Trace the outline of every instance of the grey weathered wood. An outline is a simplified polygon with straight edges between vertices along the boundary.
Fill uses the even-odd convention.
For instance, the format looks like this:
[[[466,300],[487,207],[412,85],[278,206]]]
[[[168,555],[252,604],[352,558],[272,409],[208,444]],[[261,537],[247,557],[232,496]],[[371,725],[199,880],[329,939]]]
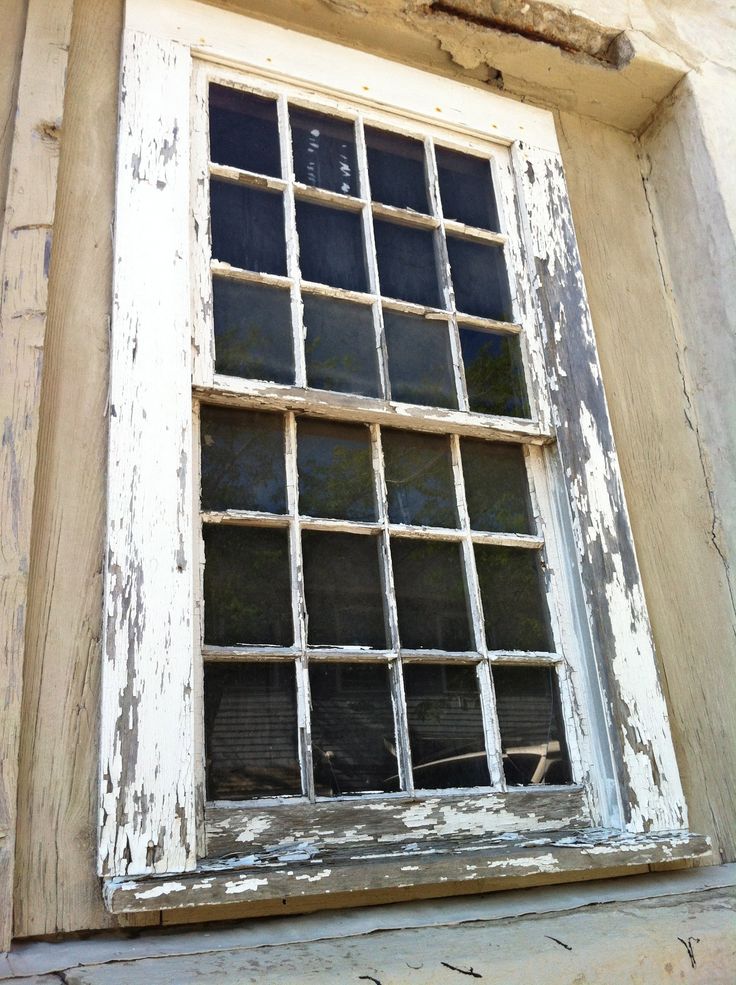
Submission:
[[[463,846],[461,852],[448,854],[446,843],[439,845],[427,842],[410,851],[357,854],[324,855],[305,861],[271,861],[236,870],[223,863],[217,868],[170,878],[157,877],[138,880],[110,879],[105,886],[105,900],[112,912],[126,912],[278,898],[323,895],[328,880],[331,892],[382,889],[444,883],[460,884],[508,878],[531,877],[587,871],[619,869],[669,861],[700,858],[711,852],[706,838],[683,831],[623,835],[603,829],[580,831],[567,829],[531,836],[503,836]]]
[[[369,850],[380,853],[385,847],[405,845],[426,840],[437,841],[444,836],[454,840],[492,836],[525,828],[528,832],[584,826],[590,824],[581,788],[556,788],[552,790],[518,790],[507,793],[479,794],[471,791],[449,795],[412,798],[407,796],[370,798],[270,807],[256,806],[247,811],[232,807],[210,807],[206,810],[209,856],[268,854],[298,850],[309,856],[327,850]]]
[[[560,156],[520,144],[513,151],[520,199],[517,214],[521,240],[526,243],[540,309],[549,389],[557,425],[557,442],[565,473],[583,585],[595,650],[610,706],[611,731],[618,754],[625,826],[633,832],[686,827],[687,815],[663,696],[607,407]]]
[[[19,84],[19,94],[0,247],[0,418],[3,427],[0,442],[0,751],[0,951],[8,948],[12,931],[14,864],[16,826],[19,740],[33,501],[42,374],[59,152],[59,138],[63,111],[67,61],[71,30],[72,0],[61,0],[50,8],[40,0],[29,2]]]

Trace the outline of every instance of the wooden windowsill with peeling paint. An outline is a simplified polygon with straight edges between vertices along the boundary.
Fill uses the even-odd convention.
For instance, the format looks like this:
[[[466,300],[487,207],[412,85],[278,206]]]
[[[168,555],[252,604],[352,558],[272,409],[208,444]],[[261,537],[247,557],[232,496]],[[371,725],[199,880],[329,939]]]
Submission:
[[[307,897],[354,890],[370,890],[434,884],[480,882],[492,879],[528,877],[547,874],[593,871],[604,875],[607,870],[704,858],[711,853],[708,838],[685,830],[644,834],[630,834],[604,829],[572,829],[528,836],[508,834],[479,841],[428,842],[381,852],[376,845],[366,846],[364,853],[327,853],[306,859],[284,857],[265,860],[251,857],[222,860],[204,860],[196,871],[175,875],[108,879],[103,882],[105,903],[111,912],[118,913],[295,897]]]

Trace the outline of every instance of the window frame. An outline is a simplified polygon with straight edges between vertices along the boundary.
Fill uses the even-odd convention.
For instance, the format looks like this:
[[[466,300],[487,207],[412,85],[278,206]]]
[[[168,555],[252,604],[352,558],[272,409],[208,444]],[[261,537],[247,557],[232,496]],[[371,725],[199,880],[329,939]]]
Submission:
[[[338,832],[345,823],[344,803],[298,806],[309,847],[295,846],[293,817],[267,842],[259,833],[278,823],[264,802],[249,816],[223,807],[205,828],[204,794],[195,751],[202,748],[200,607],[194,584],[200,574],[198,534],[193,512],[192,378],[196,398],[212,396],[212,355],[194,327],[210,321],[209,252],[206,222],[203,81],[211,77],[292,88],[315,108],[340,108],[339,90],[352,105],[366,104],[365,88],[382,104],[382,60],[187,0],[171,0],[154,13],[137,0],[128,4],[124,31],[111,362],[108,555],[102,727],[100,869],[109,908],[120,911],[395,886],[487,879],[503,875],[619,866],[705,854],[707,845],[689,832],[595,351],[595,346],[551,114],[402,66],[402,100],[419,104],[410,127],[442,132],[442,144],[452,144],[446,125],[435,122],[443,106],[461,102],[464,120],[451,123],[461,149],[490,131],[509,159],[495,165],[500,210],[507,218],[507,261],[526,347],[527,385],[537,424],[498,419],[470,422],[484,434],[524,440],[537,510],[550,520],[541,532],[564,605],[565,653],[591,702],[590,719],[582,729],[572,689],[560,688],[578,787],[489,794],[481,808],[466,792],[404,803],[392,814],[389,837],[406,841],[410,831],[434,847],[416,867],[402,854],[368,860]],[[218,401],[226,403],[247,394],[250,405],[313,412],[320,400],[302,390],[257,384],[226,385],[219,379]],[[328,401],[328,411],[391,423],[391,413],[354,397]],[[464,840],[462,866],[442,839],[456,824]],[[325,90],[323,64],[330,64],[338,84]],[[467,427],[469,415],[458,411],[450,427]],[[448,427],[446,411],[430,428]],[[378,106],[374,119],[394,118]],[[368,813],[362,799],[349,810]],[[140,244],[141,223],[152,234]],[[380,824],[367,837],[386,835]],[[286,71],[305,81],[286,82]],[[181,245],[192,241],[192,257]]]

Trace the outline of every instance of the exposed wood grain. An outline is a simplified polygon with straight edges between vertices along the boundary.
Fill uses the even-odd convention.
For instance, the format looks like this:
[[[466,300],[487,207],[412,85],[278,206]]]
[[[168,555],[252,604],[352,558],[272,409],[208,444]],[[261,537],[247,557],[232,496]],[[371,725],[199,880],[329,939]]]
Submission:
[[[347,851],[370,847],[372,851],[382,851],[381,846],[404,846],[429,839],[492,836],[526,827],[530,832],[582,826],[589,823],[581,789],[553,789],[480,795],[470,794],[427,797],[420,800],[405,797],[326,802],[310,805],[253,808],[248,812],[229,807],[210,807],[207,811],[208,851],[210,856],[265,854],[270,857],[297,851],[306,857],[337,848]]]
[[[556,412],[559,451],[567,476],[573,523],[586,601],[597,655],[607,686],[623,790],[624,824],[631,831],[664,830],[687,826],[687,815],[657,665],[600,372],[560,156],[519,145],[515,154],[521,199],[522,230],[528,220],[527,238],[537,279],[537,299],[544,318],[544,339],[551,398]]]
[[[103,664],[101,745],[102,802],[100,844],[100,873],[111,874],[182,871],[195,865],[194,757],[192,704],[193,600],[191,457],[192,453],[191,364],[189,280],[189,85],[191,66],[188,48],[126,31],[123,41],[111,361],[108,493],[108,547],[105,580],[105,638]]]
[[[3,26],[3,49],[0,61],[0,215],[4,215],[15,122],[18,84],[26,22],[28,0],[0,0],[0,22]]]
[[[672,861],[696,858],[710,853],[709,846],[705,838],[682,831],[644,835],[623,835],[600,829],[584,831],[564,830],[531,836],[504,837],[484,840],[483,844],[463,846],[459,855],[449,855],[442,847],[425,842],[413,852],[370,854],[361,858],[360,854],[316,857],[308,861],[266,863],[236,870],[225,866],[170,878],[151,878],[143,880],[109,880],[105,887],[106,900],[112,912],[138,911],[147,909],[170,908],[295,896],[304,897],[323,894],[326,879],[336,893],[347,889],[374,890],[389,886],[393,889],[446,882],[479,882],[492,878],[517,878],[522,874],[529,877],[570,872],[616,869],[667,860]]]
[[[18,89],[19,93],[0,249],[0,424],[2,435],[0,450],[0,616],[0,740],[0,950],[7,949],[12,932],[13,881],[20,722],[34,479],[36,461],[41,379],[47,315],[48,284],[67,58],[71,28],[72,0],[61,0],[50,8],[40,0],[30,0]]]

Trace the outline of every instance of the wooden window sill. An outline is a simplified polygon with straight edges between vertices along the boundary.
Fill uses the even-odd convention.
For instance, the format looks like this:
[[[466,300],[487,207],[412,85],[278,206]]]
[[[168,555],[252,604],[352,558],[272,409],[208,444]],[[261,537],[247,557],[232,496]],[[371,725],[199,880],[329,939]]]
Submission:
[[[478,882],[490,879],[592,871],[605,875],[606,870],[703,858],[711,853],[708,838],[685,830],[644,834],[629,834],[607,829],[564,829],[531,836],[509,834],[459,842],[426,842],[381,851],[375,844],[366,847],[362,853],[334,851],[304,860],[290,860],[286,854],[280,858],[255,863],[246,858],[222,860],[204,859],[196,871],[182,874],[104,880],[104,900],[111,913],[135,912],[293,897],[307,897],[347,891],[360,891],[447,883]]]

